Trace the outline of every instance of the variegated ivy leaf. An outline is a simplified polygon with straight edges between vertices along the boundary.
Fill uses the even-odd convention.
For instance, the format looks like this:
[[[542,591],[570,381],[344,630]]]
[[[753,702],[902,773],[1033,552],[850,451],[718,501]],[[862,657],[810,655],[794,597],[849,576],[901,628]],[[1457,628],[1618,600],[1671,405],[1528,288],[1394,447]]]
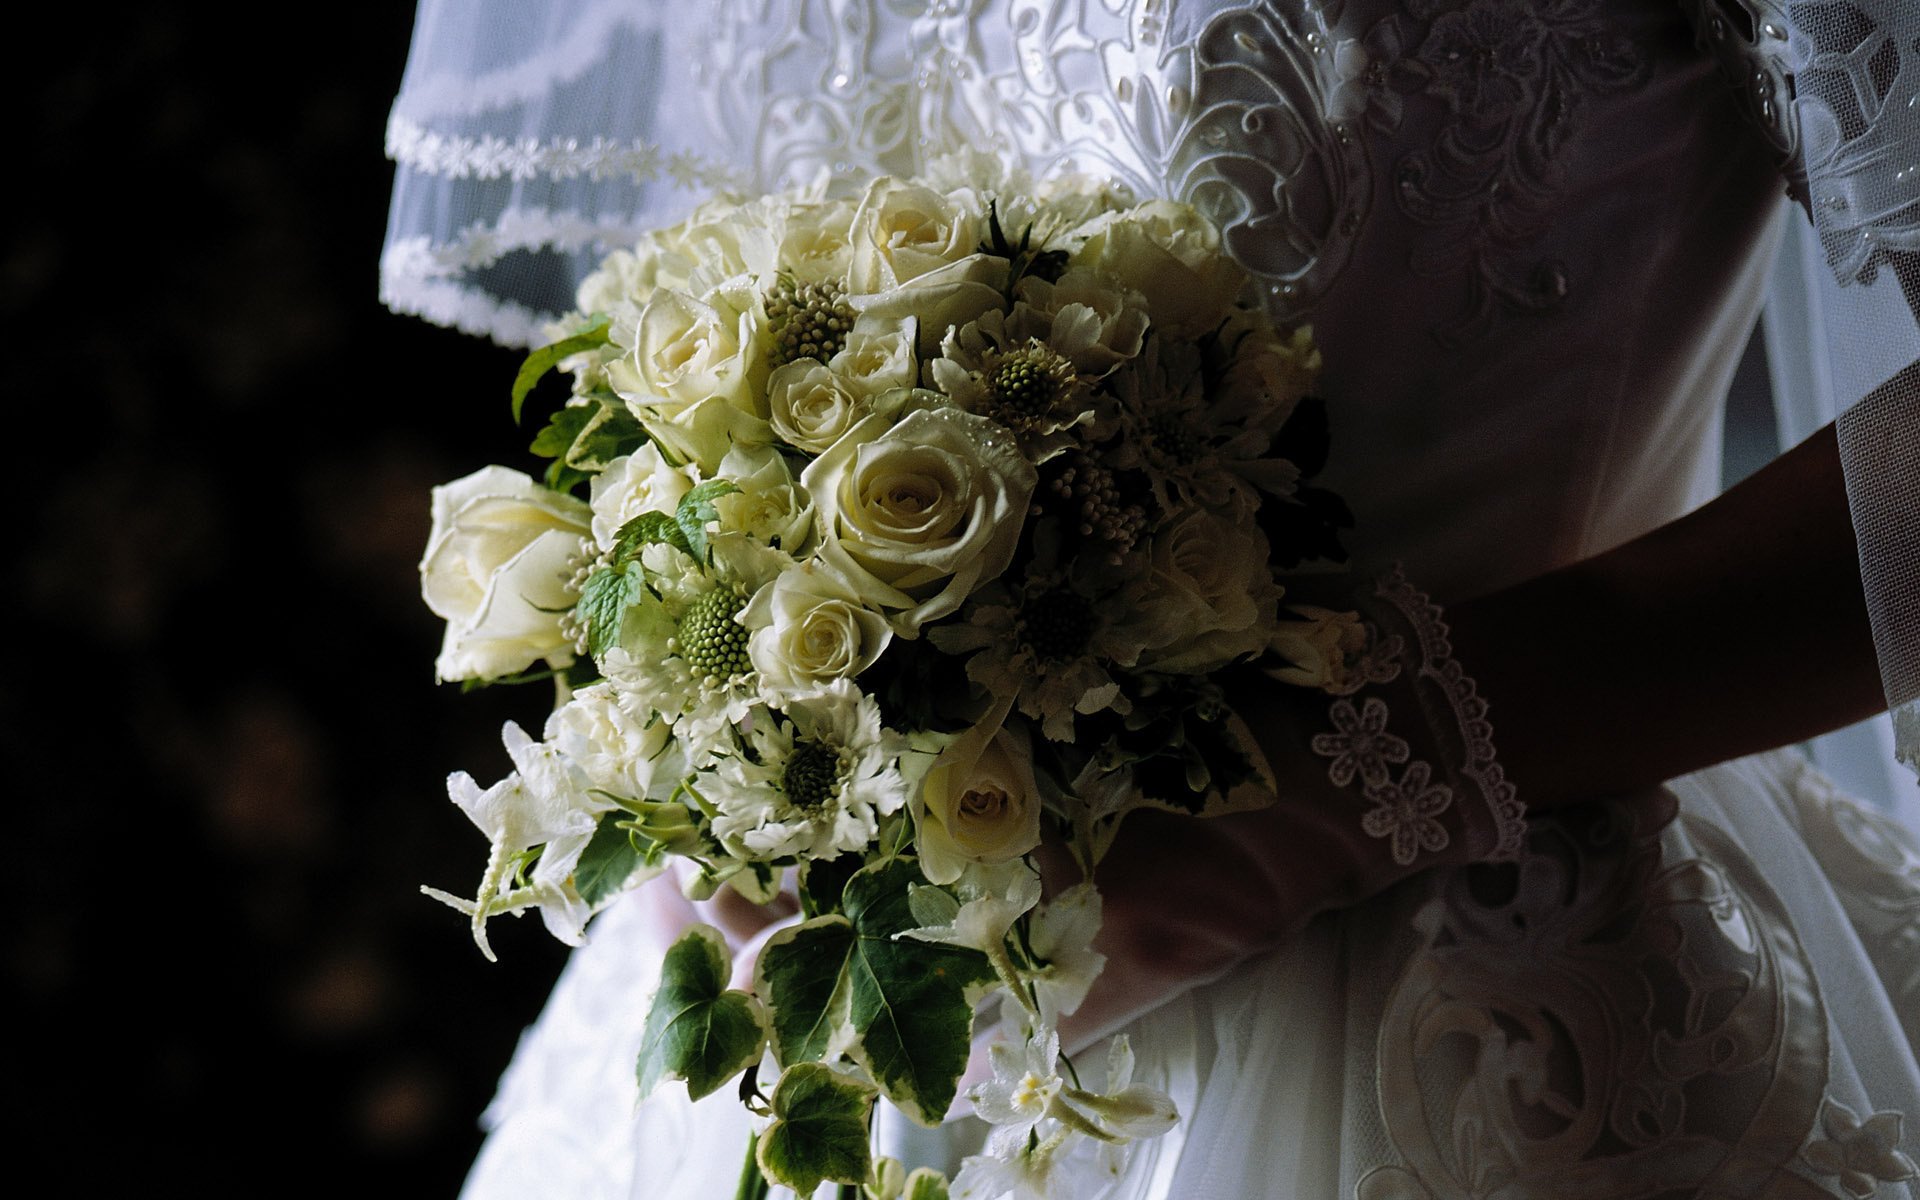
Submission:
[[[765,1015],[758,1002],[745,992],[726,990],[730,961],[720,932],[709,925],[694,925],[668,949],[662,963],[661,980],[646,1019],[636,1070],[640,1094],[646,1096],[665,1079],[684,1079],[691,1099],[699,1100],[760,1059],[766,1042]]]
[[[895,858],[861,870],[848,879],[842,898],[842,914],[825,915],[774,936],[761,953],[755,991],[767,1000],[776,1056],[784,1065],[830,1058],[846,1053],[867,1069],[889,1099],[914,1119],[931,1127],[944,1118],[967,1060],[974,1004],[995,977],[986,957],[977,951],[895,937],[919,926],[909,907],[909,888],[926,883],[912,858]]]
[[[785,1070],[769,1101],[775,1118],[758,1140],[756,1158],[764,1175],[806,1197],[825,1181],[859,1185],[870,1172],[870,1120],[876,1089],[817,1063],[801,1063]]]

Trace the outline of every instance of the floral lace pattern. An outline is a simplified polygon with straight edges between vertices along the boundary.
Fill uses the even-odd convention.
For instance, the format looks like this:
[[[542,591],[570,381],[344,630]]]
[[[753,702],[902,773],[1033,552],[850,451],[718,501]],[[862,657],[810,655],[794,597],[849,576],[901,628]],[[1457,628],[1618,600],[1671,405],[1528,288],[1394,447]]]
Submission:
[[[1382,53],[1369,67],[1368,85],[1383,97],[1376,107],[1383,125],[1396,126],[1405,107],[1399,95],[1423,95],[1442,104],[1445,114],[1434,144],[1404,154],[1393,168],[1393,197],[1402,214],[1433,231],[1412,255],[1411,269],[1430,277],[1465,277],[1469,291],[1468,311],[1433,332],[1447,345],[1470,341],[1490,333],[1499,312],[1543,312],[1564,301],[1572,284],[1566,264],[1531,249],[1551,222],[1561,191],[1564,150],[1578,135],[1584,110],[1593,97],[1634,88],[1650,75],[1651,57],[1603,19],[1604,3],[1592,0],[1407,0],[1404,13],[1386,18],[1369,39]]]
[[[1903,1142],[1910,1115],[1876,1106],[1830,1071],[1835,1024],[1850,1014],[1828,1010],[1814,956],[1768,876],[1726,831],[1667,792],[1535,818],[1515,875],[1497,878],[1481,867],[1447,871],[1415,920],[1424,940],[1389,997],[1379,1033],[1381,1115],[1401,1161],[1365,1172],[1355,1187],[1355,1200],[1436,1200],[1440,1197],[1615,1198],[1674,1195],[1873,1197],[1910,1192],[1886,1187],[1920,1178]],[[1884,866],[1920,867],[1897,827],[1842,796],[1805,762],[1778,753],[1783,795],[1757,789],[1743,801],[1777,808],[1831,858],[1864,854],[1884,869],[1829,878],[1865,880],[1882,900],[1912,889],[1892,882]],[[1859,936],[1870,945],[1884,909],[1871,901],[1848,904]]]

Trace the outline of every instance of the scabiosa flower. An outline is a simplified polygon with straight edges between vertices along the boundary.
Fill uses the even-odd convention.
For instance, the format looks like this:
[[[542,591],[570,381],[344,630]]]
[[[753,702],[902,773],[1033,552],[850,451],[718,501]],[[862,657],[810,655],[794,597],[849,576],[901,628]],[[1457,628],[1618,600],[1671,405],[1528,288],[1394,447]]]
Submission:
[[[1070,430],[1093,421],[1096,400],[1089,385],[1071,361],[1038,338],[1015,338],[1007,331],[1005,314],[991,310],[975,321],[949,331],[942,343],[943,356],[928,365],[934,383],[960,407],[990,419],[1014,432],[1030,462],[1043,462],[1076,444]]]
[[[711,821],[714,834],[734,853],[749,860],[828,859],[865,848],[877,834],[878,818],[899,810],[907,802],[909,787],[898,766],[906,739],[883,725],[877,704],[849,681],[839,680],[817,692],[788,700],[784,712],[757,706],[738,730],[735,746],[697,786],[718,812]]]
[[[939,649],[957,655],[969,655],[967,676],[991,695],[1017,695],[1016,705],[1024,715],[1041,721],[1043,735],[1056,742],[1073,739],[1073,713],[1097,713],[1126,703],[1104,663],[1116,661],[1115,643],[1099,608],[1062,573],[1046,572],[1033,575],[1013,590],[999,584],[984,590],[969,604],[964,622],[934,627],[928,635]]]

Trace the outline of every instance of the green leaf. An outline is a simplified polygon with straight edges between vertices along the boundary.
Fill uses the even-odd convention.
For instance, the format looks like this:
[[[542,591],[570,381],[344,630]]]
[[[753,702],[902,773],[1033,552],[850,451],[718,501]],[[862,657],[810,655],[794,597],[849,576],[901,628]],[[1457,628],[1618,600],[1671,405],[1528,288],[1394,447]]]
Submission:
[[[709,522],[717,520],[719,515],[713,501],[721,496],[739,492],[738,486],[724,479],[715,479],[695,486],[681,498],[676,508],[674,519],[684,535],[688,552],[701,563],[707,562],[709,553],[706,527]]]
[[[932,1168],[920,1167],[908,1176],[901,1200],[949,1200],[948,1181],[944,1175]]]
[[[639,570],[630,565],[599,569],[589,575],[582,586],[575,611],[586,628],[589,651],[598,659],[617,644],[626,611],[644,591],[644,581]]]
[[[744,992],[724,990],[728,974],[728,956],[720,932],[709,925],[695,925],[668,949],[662,963],[661,980],[646,1019],[636,1072],[642,1098],[666,1079],[684,1079],[691,1099],[697,1100],[709,1094],[760,1058],[766,1039],[764,1015],[755,999]]]
[[[600,406],[593,404],[568,405],[556,411],[536,435],[529,448],[532,453],[542,457],[562,460],[579,436],[597,416]]]
[[[895,858],[861,870],[848,879],[841,900],[845,916],[822,916],[773,937],[761,955],[756,991],[767,999],[776,1055],[784,1065],[847,1053],[867,1069],[889,1099],[920,1123],[937,1126],[950,1105],[968,1056],[974,1002],[995,976],[985,956],[973,950],[894,937],[919,925],[910,912],[908,889],[927,882],[911,858]]]
[[[614,553],[615,562],[623,565],[634,560],[646,545],[661,543],[669,544],[696,558],[682,526],[673,517],[661,512],[645,512],[623,524],[617,532]]]
[[[774,935],[764,946],[756,970],[755,992],[766,1000],[776,1059],[783,1065],[834,1058],[843,1053],[854,1038],[847,1001],[847,968],[858,934],[846,917],[828,914]]]
[[[562,360],[572,355],[604,345],[609,341],[610,320],[602,320],[585,331],[533,351],[520,367],[512,387],[512,416],[517,425],[521,420],[524,401],[535,385]]]
[[[576,892],[590,905],[597,905],[620,890],[645,860],[643,853],[636,848],[630,831],[621,824],[631,819],[625,812],[615,809],[600,817],[594,834],[578,860],[573,873]]]
[[[633,453],[648,441],[647,435],[638,421],[623,408],[603,403],[599,415],[580,432],[565,453],[564,460],[568,466],[589,473],[598,473],[619,457]]]
[[[770,1098],[775,1119],[760,1136],[756,1157],[765,1175],[807,1197],[824,1181],[859,1185],[870,1171],[869,1125],[875,1094],[873,1087],[819,1064],[802,1063],[785,1071]]]

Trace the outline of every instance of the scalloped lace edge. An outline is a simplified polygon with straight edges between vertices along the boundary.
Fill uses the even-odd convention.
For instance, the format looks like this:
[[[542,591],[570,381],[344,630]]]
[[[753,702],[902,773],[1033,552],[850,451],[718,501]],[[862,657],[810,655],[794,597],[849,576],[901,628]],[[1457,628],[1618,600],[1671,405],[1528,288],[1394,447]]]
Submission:
[[[1465,759],[1458,772],[1473,782],[1481,792],[1494,825],[1495,842],[1488,861],[1516,861],[1520,856],[1526,831],[1525,807],[1497,759],[1486,701],[1479,695],[1477,685],[1453,656],[1450,627],[1445,623],[1443,610],[1427,594],[1412,586],[1397,565],[1376,583],[1376,595],[1399,610],[1412,627],[1420,649],[1417,673],[1437,685],[1445,699],[1464,745]]]

